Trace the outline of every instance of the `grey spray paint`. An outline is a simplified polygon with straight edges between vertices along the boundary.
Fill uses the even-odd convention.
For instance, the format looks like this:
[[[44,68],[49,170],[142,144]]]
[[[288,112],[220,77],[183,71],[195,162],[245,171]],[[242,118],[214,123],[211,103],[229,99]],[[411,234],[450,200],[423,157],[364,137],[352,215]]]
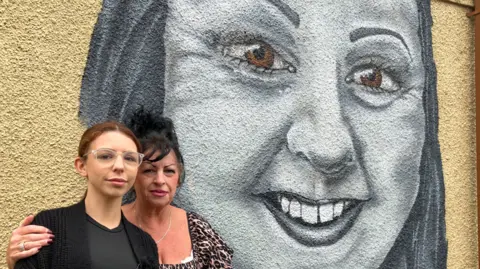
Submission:
[[[107,119],[115,119],[127,122],[136,109],[142,108],[151,113],[171,117],[175,123],[186,165],[186,181],[177,195],[176,203],[205,217],[234,250],[235,268],[446,268],[446,251],[443,180],[437,134],[436,73],[432,55],[430,1],[324,1],[268,0],[256,1],[194,0],[144,1],[104,1],[93,35],[81,91],[79,116],[88,125]]]

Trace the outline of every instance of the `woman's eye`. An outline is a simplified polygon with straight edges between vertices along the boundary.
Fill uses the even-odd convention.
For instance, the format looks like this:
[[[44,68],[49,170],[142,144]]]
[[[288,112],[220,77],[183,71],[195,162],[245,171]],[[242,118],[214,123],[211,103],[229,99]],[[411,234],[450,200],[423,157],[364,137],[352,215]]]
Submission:
[[[250,44],[236,44],[225,47],[223,51],[224,56],[228,56],[241,61],[246,62],[250,65],[257,67],[258,70],[264,71],[287,70],[292,73],[296,71],[295,67],[280,56],[269,44],[261,42]]]
[[[400,86],[393,80],[391,76],[384,71],[377,67],[370,67],[368,68],[363,68],[354,72],[351,76],[347,78],[347,83],[354,83],[359,85],[366,86],[366,90],[375,93],[391,93],[396,92],[400,90]]]
[[[258,44],[256,45],[251,46],[253,47],[248,48],[244,55],[246,58],[248,63],[252,64],[258,67],[263,67],[269,69],[273,67],[275,57],[273,49],[270,45],[264,44],[260,45]]]
[[[124,156],[124,160],[128,162],[138,162],[137,158],[132,154],[125,154]]]
[[[169,169],[164,171],[166,172],[164,173],[169,174],[175,174],[175,170],[171,170]]]
[[[348,75],[345,80],[346,84],[350,88],[352,93],[363,101],[366,105],[376,107],[386,106],[390,104],[405,92],[402,88],[402,81],[398,82],[396,79],[398,72],[387,68],[381,68],[377,66],[372,66],[370,65],[357,68]]]
[[[109,160],[113,158],[114,158],[113,154],[107,153],[103,153],[101,154],[97,154],[97,159],[102,160]]]

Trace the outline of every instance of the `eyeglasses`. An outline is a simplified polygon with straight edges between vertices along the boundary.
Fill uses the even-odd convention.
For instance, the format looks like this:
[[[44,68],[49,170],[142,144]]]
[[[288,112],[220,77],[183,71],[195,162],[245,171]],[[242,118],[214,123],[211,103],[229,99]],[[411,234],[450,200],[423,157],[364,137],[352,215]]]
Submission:
[[[104,148],[93,150],[86,154],[82,156],[84,157],[89,154],[93,154],[98,162],[105,165],[113,165],[117,159],[118,155],[121,154],[123,162],[127,166],[134,167],[138,167],[142,162],[144,154],[136,152],[128,151],[120,153],[112,149]]]

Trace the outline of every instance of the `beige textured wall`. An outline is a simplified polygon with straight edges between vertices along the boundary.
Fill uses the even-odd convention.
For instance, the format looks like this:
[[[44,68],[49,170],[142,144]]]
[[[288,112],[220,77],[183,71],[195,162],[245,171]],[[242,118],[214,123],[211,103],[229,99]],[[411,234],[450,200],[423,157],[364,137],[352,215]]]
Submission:
[[[444,171],[446,194],[446,213],[448,248],[448,268],[462,269],[467,268],[477,268],[477,264],[476,197],[475,144],[475,101],[474,74],[473,21],[465,16],[470,10],[450,4],[432,0],[432,13],[434,21],[433,33],[434,55],[437,67],[439,108],[440,119],[439,134]],[[465,4],[472,4],[471,1],[456,1]]]
[[[4,253],[10,233],[25,215],[42,209],[69,204],[81,197],[84,189],[83,180],[74,174],[73,161],[78,138],[84,128],[78,123],[77,116],[79,87],[86,57],[90,35],[100,7],[100,0],[51,0],[47,1],[21,0],[0,0],[0,95],[0,267],[5,268]],[[477,268],[475,156],[473,62],[473,24],[465,15],[469,10],[436,0],[432,0],[432,10],[434,21],[433,36],[434,50],[438,71],[438,86],[440,106],[440,140],[442,149],[447,201],[446,211],[449,246],[448,268]],[[459,0],[455,2],[472,5],[472,1]]]
[[[38,1],[34,0],[9,1],[1,0],[0,5],[0,178],[0,268],[6,268],[4,251],[11,232],[26,215],[42,209],[69,204],[80,198],[85,188],[82,179],[74,173],[73,162],[78,141],[83,129],[77,119],[79,87],[87,55],[89,40],[101,3],[97,0],[77,0],[73,1],[53,0]]]

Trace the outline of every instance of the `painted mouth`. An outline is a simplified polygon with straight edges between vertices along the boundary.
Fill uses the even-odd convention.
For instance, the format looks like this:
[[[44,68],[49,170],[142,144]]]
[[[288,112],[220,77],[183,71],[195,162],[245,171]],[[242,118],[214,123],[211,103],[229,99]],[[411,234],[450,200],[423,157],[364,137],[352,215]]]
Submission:
[[[289,235],[302,244],[310,246],[315,246],[330,245],[336,242],[346,234],[353,225],[361,210],[365,201],[353,199],[312,200],[292,193],[278,192],[270,192],[263,196],[265,205],[272,213],[277,221],[285,231]]]

